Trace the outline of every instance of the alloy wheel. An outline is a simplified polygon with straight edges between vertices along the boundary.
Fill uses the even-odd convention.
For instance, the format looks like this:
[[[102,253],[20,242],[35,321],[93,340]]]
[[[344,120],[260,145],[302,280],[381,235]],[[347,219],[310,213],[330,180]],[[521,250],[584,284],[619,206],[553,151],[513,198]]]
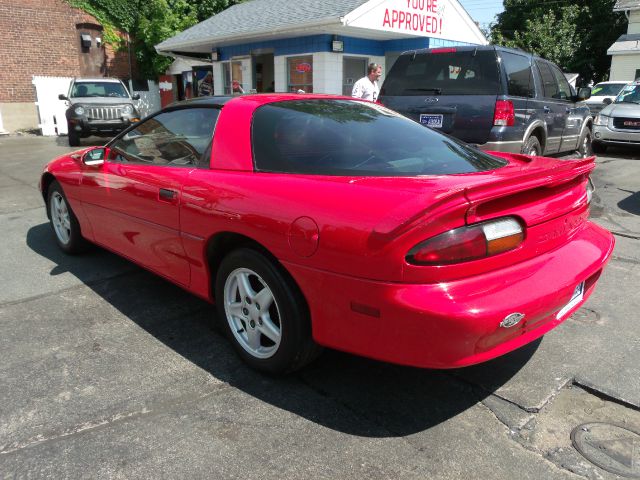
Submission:
[[[271,290],[265,281],[253,270],[246,268],[238,268],[230,273],[225,282],[223,296],[225,315],[233,335],[241,347],[252,356],[259,359],[266,359],[272,357],[278,350],[282,339],[280,315],[277,303]]]
[[[71,223],[69,211],[65,198],[57,191],[51,195],[50,209],[50,213],[55,233],[59,241],[65,245],[69,243],[71,236]]]

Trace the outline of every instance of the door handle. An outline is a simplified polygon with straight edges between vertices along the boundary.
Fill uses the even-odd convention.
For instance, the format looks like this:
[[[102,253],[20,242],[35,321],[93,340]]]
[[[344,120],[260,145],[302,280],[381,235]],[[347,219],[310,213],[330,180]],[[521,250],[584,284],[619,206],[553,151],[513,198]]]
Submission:
[[[161,188],[159,190],[159,198],[163,200],[171,201],[175,200],[177,196],[177,192],[173,190],[169,189]]]
[[[571,113],[571,109],[570,107],[566,107],[566,112],[567,114]]]
[[[545,107],[544,105],[543,110],[545,114],[551,113],[551,111],[550,107],[546,106]]]

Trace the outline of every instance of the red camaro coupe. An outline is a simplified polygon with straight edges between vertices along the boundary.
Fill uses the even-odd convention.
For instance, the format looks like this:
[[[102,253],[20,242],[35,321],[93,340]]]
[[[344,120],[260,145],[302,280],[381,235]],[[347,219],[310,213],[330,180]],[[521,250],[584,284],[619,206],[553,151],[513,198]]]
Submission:
[[[593,158],[567,161],[511,154],[484,153],[418,124],[376,104],[348,98],[313,95],[272,95],[208,98],[173,105],[129,128],[103,147],[84,149],[49,162],[41,178],[41,187],[57,243],[65,252],[76,253],[89,241],[113,251],[216,304],[219,320],[241,357],[253,367],[273,374],[294,370],[309,362],[325,346],[385,361],[421,367],[448,368],[480,363],[515,349],[545,334],[570,316],[589,297],[614,247],[613,235],[588,220],[592,186],[589,176],[595,166]]]

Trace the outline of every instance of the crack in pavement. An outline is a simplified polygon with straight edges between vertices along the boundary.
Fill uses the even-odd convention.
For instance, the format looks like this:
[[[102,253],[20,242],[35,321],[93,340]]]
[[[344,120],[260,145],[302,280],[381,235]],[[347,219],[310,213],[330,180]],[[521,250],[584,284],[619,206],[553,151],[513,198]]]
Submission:
[[[160,402],[156,406],[149,408],[145,407],[136,411],[125,413],[117,413],[104,418],[90,421],[69,427],[46,436],[41,434],[35,436],[23,441],[18,441],[0,446],[0,455],[6,455],[44,444],[48,444],[74,437],[84,433],[97,431],[129,420],[166,413],[173,407],[198,402],[217,393],[223,392],[232,387],[227,383],[221,383],[211,390],[203,394],[194,396],[193,394],[186,395],[167,402]]]
[[[56,296],[61,293],[70,291],[83,286],[91,288],[92,286],[99,285],[108,281],[131,275],[131,276],[140,273],[136,268],[128,271],[123,272],[107,277],[91,281],[81,282],[78,284],[51,292],[46,292],[17,300],[13,300],[2,303],[0,303],[0,308],[16,305],[52,296]]]
[[[640,240],[640,235],[636,234],[629,234],[612,230],[610,232],[614,235],[631,239],[636,240]]]
[[[579,478],[590,478],[570,470],[555,462],[543,452],[537,449],[530,443],[526,441],[523,437],[519,435],[519,431],[527,426],[523,427],[515,431],[507,424],[487,405],[480,401],[480,405],[490,412],[490,413],[498,422],[501,425],[506,429],[507,435],[514,443],[524,450],[538,456],[548,464],[557,470],[574,475]],[[534,421],[535,417],[534,416],[528,424]]]
[[[35,189],[39,191],[37,185],[38,184],[34,185],[23,180],[15,177],[8,174],[3,171],[0,171],[0,175],[1,175],[17,182],[21,185],[23,186],[27,186],[30,188]],[[10,187],[12,186],[5,186],[7,187],[3,187],[3,188]]]

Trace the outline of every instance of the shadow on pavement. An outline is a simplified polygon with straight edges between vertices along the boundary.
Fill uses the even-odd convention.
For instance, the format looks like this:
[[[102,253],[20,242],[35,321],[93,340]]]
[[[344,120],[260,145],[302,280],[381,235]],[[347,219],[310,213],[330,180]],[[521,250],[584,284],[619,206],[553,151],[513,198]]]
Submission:
[[[617,204],[619,208],[634,215],[640,215],[640,191],[636,192],[625,190],[620,189],[620,190],[632,194],[626,198],[622,200]]]
[[[633,160],[640,159],[640,149],[637,147],[629,147],[617,146],[613,147],[611,146],[607,148],[606,154],[599,155],[597,156],[613,157],[619,159]]]
[[[538,348],[539,341],[511,354],[474,368],[474,375],[483,379],[483,388],[464,381],[448,371],[435,371],[391,365],[328,350],[314,363],[301,372],[282,378],[273,378],[256,373],[245,366],[235,354],[229,343],[219,334],[209,328],[208,321],[215,314],[212,306],[153,274],[133,266],[124,274],[100,281],[88,274],[116,262],[129,263],[117,256],[96,247],[83,256],[67,256],[57,248],[49,225],[44,223],[29,229],[26,244],[36,253],[55,263],[51,276],[69,271],[116,309],[175,352],[218,379],[266,403],[293,413],[327,428],[353,435],[377,438],[403,436],[427,430],[469,409],[507,381],[525,365]]]

